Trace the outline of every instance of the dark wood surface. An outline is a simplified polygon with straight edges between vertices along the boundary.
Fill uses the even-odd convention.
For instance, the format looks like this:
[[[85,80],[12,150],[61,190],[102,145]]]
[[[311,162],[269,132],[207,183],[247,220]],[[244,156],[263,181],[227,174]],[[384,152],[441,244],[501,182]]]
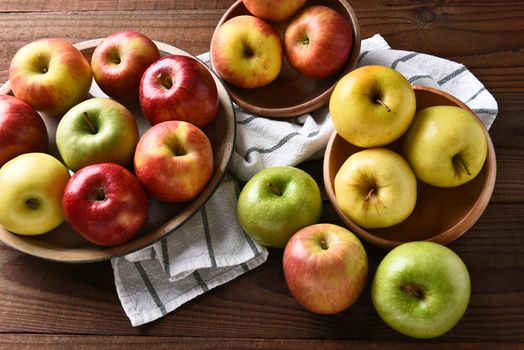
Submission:
[[[442,337],[429,341],[412,340],[393,331],[381,321],[372,307],[368,284],[358,302],[348,310],[333,316],[318,316],[305,311],[294,301],[286,287],[281,266],[282,251],[272,249],[267,263],[231,282],[201,296],[161,319],[141,327],[132,328],[122,309],[115,291],[111,267],[109,262],[79,265],[53,263],[35,259],[0,244],[0,349],[43,349],[140,349],[194,348],[269,349],[281,348],[304,349],[524,349],[524,1],[451,0],[375,1],[350,1],[359,17],[363,39],[380,32],[394,48],[424,52],[464,63],[486,86],[498,101],[500,112],[490,132],[497,153],[498,177],[492,199],[481,219],[462,237],[449,246],[462,257],[470,270],[472,282],[472,298],[465,316],[454,329]],[[233,0],[134,0],[130,1],[30,0],[0,1],[0,81],[5,81],[10,60],[19,47],[39,37],[64,37],[73,42],[105,36],[119,30],[135,30],[196,54],[207,52],[214,27]],[[385,252],[367,245],[371,277]],[[311,161],[300,166],[312,173],[322,187],[321,161]],[[342,224],[329,204],[325,200],[322,221]]]

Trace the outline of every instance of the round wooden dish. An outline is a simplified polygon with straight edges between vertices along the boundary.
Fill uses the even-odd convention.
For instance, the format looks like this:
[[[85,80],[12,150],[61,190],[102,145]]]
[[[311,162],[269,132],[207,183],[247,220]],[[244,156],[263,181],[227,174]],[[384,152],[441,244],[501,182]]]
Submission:
[[[392,227],[380,229],[365,229],[359,226],[347,217],[340,209],[336,201],[333,184],[336,174],[348,156],[362,149],[348,143],[334,131],[329,141],[325,154],[323,169],[324,183],[329,198],[337,213],[343,221],[355,234],[374,245],[382,248],[389,249],[406,242],[427,240],[442,244],[448,244],[464,234],[479,218],[485,209],[492,195],[496,177],[496,160],[494,148],[489,133],[485,131],[488,142],[488,153],[486,161],[481,171],[475,179],[463,185],[453,188],[438,188],[417,181],[418,190],[416,207],[413,212],[405,221]],[[452,96],[437,89],[426,87],[414,87],[417,101],[417,111],[435,105],[454,105],[471,111],[464,103]],[[393,144],[387,147],[398,150],[398,145]],[[481,121],[477,118],[478,122],[482,125]]]
[[[338,80],[356,67],[360,51],[361,40],[358,21],[355,12],[346,0],[308,0],[304,7],[320,4],[331,7],[341,14],[350,25],[354,38],[354,44],[346,66],[338,73],[330,77],[319,79],[309,78],[299,73],[290,66],[284,57],[282,69],[277,79],[270,84],[259,88],[251,89],[244,89],[236,87],[225,82],[233,101],[244,109],[258,115],[279,118],[295,116],[310,112],[326,104]],[[214,32],[226,21],[237,16],[250,14],[241,0],[238,0],[228,9],[219,22]],[[282,34],[286,25],[286,21],[274,26]]]
[[[225,87],[220,79],[214,72],[210,70],[217,86],[219,98],[219,110],[216,118],[210,125],[203,129],[211,141],[214,154],[214,172],[211,179],[199,195],[192,201],[181,204],[166,203],[151,199],[147,220],[144,226],[133,239],[121,245],[109,248],[99,247],[88,242],[75,232],[66,222],[51,232],[38,236],[25,236],[14,234],[0,227],[0,240],[6,244],[22,252],[44,259],[63,262],[91,262],[104,260],[130,253],[152,244],[171,233],[189,219],[207,201],[219,184],[225,172],[232,154],[235,135],[235,118],[234,109]],[[57,151],[54,137],[58,120],[43,115],[50,135],[50,153],[60,159]],[[89,41],[81,42],[74,45],[85,55],[89,62],[94,49],[104,39],[95,39]],[[141,134],[150,127],[149,122],[142,116],[139,105],[127,106],[135,117]],[[177,54],[195,57],[190,54],[173,46],[155,41],[160,51],[162,56]],[[97,97],[106,97],[93,80],[90,94]],[[0,88],[0,94],[7,94],[11,93],[9,81]]]

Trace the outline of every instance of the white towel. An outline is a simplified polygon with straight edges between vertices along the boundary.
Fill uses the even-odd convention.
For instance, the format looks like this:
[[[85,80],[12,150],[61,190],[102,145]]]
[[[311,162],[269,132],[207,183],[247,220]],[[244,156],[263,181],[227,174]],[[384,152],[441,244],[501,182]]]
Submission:
[[[239,186],[233,176],[226,176],[216,192],[197,214],[174,232],[154,245],[132,254],[112,260],[117,291],[123,307],[133,326],[137,326],[157,319],[174,310],[184,303],[213,288],[225,283],[265,262],[267,258],[267,250],[249,238],[238,225],[235,212]],[[321,157],[333,128],[326,106],[312,113],[288,119],[271,119],[255,116],[235,106],[237,121],[237,138],[231,168],[235,176],[245,181],[264,168],[280,165],[296,165],[307,159]],[[379,34],[362,41],[359,65],[379,64],[392,67],[402,73],[412,84],[438,87],[463,101],[478,115],[486,126],[490,127],[498,112],[497,102],[475,76],[459,63],[424,54],[391,49]],[[209,53],[199,56],[204,62],[209,63]]]

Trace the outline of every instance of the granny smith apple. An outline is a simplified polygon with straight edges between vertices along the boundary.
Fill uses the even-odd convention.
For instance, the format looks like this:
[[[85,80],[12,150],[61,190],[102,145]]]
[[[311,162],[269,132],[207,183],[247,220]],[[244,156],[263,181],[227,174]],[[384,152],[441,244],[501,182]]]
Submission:
[[[403,139],[403,152],[418,178],[431,185],[439,187],[455,187],[470,181],[476,177],[482,168],[487,156],[487,138],[484,127],[475,115],[465,109],[455,106],[434,106],[422,110],[417,113],[413,122]]]
[[[37,235],[45,233],[55,228],[64,221],[64,217],[61,204],[63,193],[70,176],[66,167],[57,159],[46,153],[35,152],[20,155],[5,163],[0,169],[0,187],[2,191],[0,198],[0,225],[6,229],[15,233],[25,235]]]
[[[466,311],[471,294],[470,277],[466,266],[459,256],[447,247],[431,242],[410,242],[401,245],[390,251],[379,264],[372,283],[371,290],[372,302],[380,317],[391,327],[401,333],[416,338],[432,338],[437,337],[451,330],[460,320]]]
[[[329,103],[329,111],[335,128],[339,135],[351,144],[361,147],[374,147],[386,145],[394,141],[404,134],[412,122],[416,109],[416,104],[414,91],[408,80],[400,73],[386,66],[373,65],[361,67],[345,75],[336,85]]]
[[[247,234],[262,245],[279,248],[284,248],[290,237],[301,228],[317,223],[321,217],[322,201],[319,188],[316,182],[309,174],[302,170],[294,167],[283,167],[267,168],[259,172],[248,181],[240,193],[237,206],[237,216],[241,226]]]
[[[343,164],[335,176],[334,184],[336,201],[342,211],[353,221],[364,228],[380,228],[392,226],[403,221],[411,214],[415,207],[417,196],[417,185],[415,175],[404,158],[392,150],[384,148],[372,148],[353,153]]]
[[[342,227],[334,224],[323,223],[309,226],[303,228],[293,235],[286,245],[283,257],[283,268],[286,281],[290,292],[299,303],[307,309],[313,312],[323,314],[332,314],[340,312],[349,307],[357,300],[364,288],[367,279],[368,267],[367,254],[361,242],[353,233]]]
[[[91,164],[110,162],[129,167],[132,163],[134,153],[139,137],[137,124],[133,116],[127,108],[114,100],[107,98],[92,98],[77,105],[67,112],[59,122],[56,133],[56,143],[60,154],[66,165],[74,171]]]

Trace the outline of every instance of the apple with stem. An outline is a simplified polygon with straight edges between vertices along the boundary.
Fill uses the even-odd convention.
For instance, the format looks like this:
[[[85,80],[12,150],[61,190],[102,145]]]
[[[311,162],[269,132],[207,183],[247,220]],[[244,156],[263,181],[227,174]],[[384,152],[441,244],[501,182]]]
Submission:
[[[359,147],[374,147],[383,146],[396,140],[402,136],[409,127],[414,117],[416,109],[415,93],[408,80],[400,73],[386,66],[372,65],[361,67],[345,75],[336,85],[329,103],[329,111],[336,131],[348,142]]]
[[[470,277],[466,266],[459,256],[450,249],[442,245],[430,242],[409,242],[401,245],[390,251],[379,264],[372,282],[371,291],[372,301],[376,310],[385,323],[402,334],[417,338],[432,338],[440,336],[452,329],[460,320],[466,311],[470,298],[471,290]]]
[[[90,65],[82,53],[66,40],[54,39],[40,39],[27,44],[17,51],[11,61],[9,69],[9,79],[12,91],[15,96],[27,103],[37,110],[59,117],[75,105],[86,98],[92,82],[92,73]]]
[[[470,112],[457,106],[434,106],[422,110],[417,113],[413,122],[403,138],[403,152],[418,178],[428,184],[439,187],[455,187],[470,181],[476,177],[482,168],[487,156],[487,138],[485,129],[477,117]]]
[[[336,201],[343,213],[360,226],[367,228],[382,228],[392,226],[403,221],[411,214],[415,207],[417,196],[417,185],[416,178],[407,161],[399,154],[389,149],[383,148],[372,148],[353,153],[342,165],[335,176],[334,185]]]
[[[48,148],[48,135],[45,123],[37,112],[30,106],[21,100],[9,95],[0,95],[0,167],[9,160],[24,153],[37,152],[46,152]]]
[[[290,65],[300,73],[313,78],[324,78],[332,75],[341,70],[349,58],[353,44],[353,34],[347,22],[342,15],[332,8],[321,5],[317,5],[305,8],[292,19],[287,25],[284,34],[284,41],[285,55]]]
[[[278,33],[270,24],[259,18],[247,15],[233,17],[228,20],[217,29],[213,36],[211,44],[211,62],[218,74],[226,81],[235,86],[248,89],[260,87],[270,84],[277,78],[281,71],[283,59],[283,45]]]
[[[132,102],[138,100],[138,94],[141,77],[146,69],[154,62],[160,58],[159,50],[152,40],[140,33],[131,31],[125,31],[112,34],[103,40],[94,50],[91,60],[91,65],[94,77],[101,90],[111,97],[124,102]]]
[[[287,285],[294,298],[304,307],[313,312],[321,314],[332,314],[340,312],[351,306],[358,298],[362,292],[366,283],[368,270],[367,254],[361,242],[353,233],[338,225],[324,223],[308,226],[300,230],[293,235],[286,245],[283,257],[283,269]]]

